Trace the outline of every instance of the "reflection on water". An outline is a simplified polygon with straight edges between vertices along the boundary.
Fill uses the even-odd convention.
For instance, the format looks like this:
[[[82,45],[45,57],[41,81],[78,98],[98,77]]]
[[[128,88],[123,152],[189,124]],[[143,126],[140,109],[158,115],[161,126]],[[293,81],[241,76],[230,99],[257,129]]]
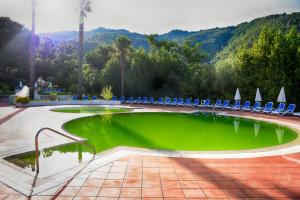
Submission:
[[[284,136],[284,134],[285,130],[281,127],[280,126],[276,129],[276,133],[279,144],[282,144]]]
[[[261,125],[257,122],[255,122],[254,125],[254,133],[256,139],[258,135],[260,130]]]
[[[233,123],[234,125],[235,133],[238,133],[239,128],[240,124],[240,121],[236,119],[235,119]]]
[[[39,159],[40,168],[39,177],[42,177],[51,175],[77,166],[82,163],[86,162],[92,159],[93,155],[91,150],[79,143],[74,143],[50,148],[40,150]],[[36,170],[36,163],[35,156],[34,152],[27,152],[29,153],[20,154],[11,156],[4,158],[6,160],[11,163],[12,163],[30,173],[35,174]]]
[[[108,109],[102,117],[103,122],[107,124],[110,124],[111,122],[112,117],[113,113],[110,111]]]

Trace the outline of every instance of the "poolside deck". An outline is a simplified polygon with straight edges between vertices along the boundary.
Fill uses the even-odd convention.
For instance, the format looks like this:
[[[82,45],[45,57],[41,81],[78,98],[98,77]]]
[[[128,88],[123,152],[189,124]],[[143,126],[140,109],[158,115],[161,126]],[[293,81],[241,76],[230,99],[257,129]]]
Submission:
[[[158,200],[163,199],[214,199],[300,199],[300,150],[299,153],[256,158],[213,159],[197,158],[184,158],[136,155],[125,156],[115,160],[104,166],[95,167],[88,172],[82,173],[74,178],[70,183],[64,183],[39,193],[30,199],[129,199],[154,199]],[[47,108],[30,108],[22,111],[16,110],[12,111],[9,109],[7,116],[2,116],[2,124],[0,124],[0,136],[5,133],[1,131],[4,127],[7,133],[16,132],[17,137],[6,139],[4,136],[0,142],[3,152],[7,152],[2,145],[12,144],[12,141],[17,139],[31,141],[37,127],[44,125],[50,118],[54,118],[50,125],[57,128],[59,124],[55,121],[66,121],[76,116],[63,114],[58,116],[56,113],[48,113]],[[4,184],[0,182],[0,199],[28,199],[27,197]],[[254,113],[230,111],[226,114],[271,120],[278,120],[279,117]],[[141,105],[133,105],[136,107],[142,107],[148,109],[155,109],[169,111],[194,111],[194,108],[180,107],[173,107]],[[299,126],[300,124],[300,118],[294,117],[280,117],[281,121]],[[23,120],[20,128],[7,129],[15,124],[16,120]],[[35,127],[28,128],[28,120],[35,120]],[[31,115],[34,119],[27,119]],[[45,141],[50,137],[46,135]]]
[[[154,199],[158,200],[163,199],[247,199],[300,199],[300,153],[289,155],[259,158],[237,159],[197,159],[144,156],[127,156],[102,167],[81,175],[72,180],[68,185],[62,185],[43,192],[31,199],[109,199]],[[25,199],[27,198],[1,183],[0,190],[0,199]]]

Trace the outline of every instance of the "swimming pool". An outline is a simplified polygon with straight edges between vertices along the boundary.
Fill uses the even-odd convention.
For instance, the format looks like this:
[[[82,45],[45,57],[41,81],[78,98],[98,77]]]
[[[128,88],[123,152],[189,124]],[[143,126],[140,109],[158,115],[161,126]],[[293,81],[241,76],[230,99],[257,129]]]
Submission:
[[[296,139],[298,135],[295,131],[289,128],[275,124],[260,121],[217,115],[210,113],[195,113],[191,114],[181,113],[123,113],[119,114],[98,115],[71,120],[63,125],[63,128],[70,133],[87,139],[87,142],[94,146],[97,152],[101,152],[114,147],[121,146],[138,147],[154,149],[194,151],[210,151],[233,150],[245,150],[269,147],[288,143]]]
[[[288,143],[296,139],[298,135],[297,132],[287,127],[272,123],[219,115],[212,113],[196,112],[198,113],[148,113],[131,112],[127,113],[109,113],[87,117],[78,118],[67,122],[63,125],[64,129],[74,135],[80,136],[93,146],[98,153],[119,146],[136,147],[165,150],[200,151],[244,150],[264,148]],[[53,147],[41,149],[39,156],[40,164],[40,172],[39,177],[46,177],[53,174],[70,169],[93,159],[93,153],[92,149],[78,143],[72,143]],[[7,161],[21,168],[29,174],[36,174],[36,165],[34,151],[15,155],[4,158]]]

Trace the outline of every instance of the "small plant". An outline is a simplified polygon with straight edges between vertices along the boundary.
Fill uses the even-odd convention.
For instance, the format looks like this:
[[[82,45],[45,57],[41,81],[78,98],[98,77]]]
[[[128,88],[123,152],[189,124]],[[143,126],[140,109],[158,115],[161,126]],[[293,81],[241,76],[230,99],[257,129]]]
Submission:
[[[23,97],[17,96],[16,99],[16,103],[26,104],[30,102],[30,98],[28,97]]]
[[[112,99],[113,95],[112,91],[112,87],[110,86],[105,86],[102,90],[101,94],[100,94],[105,100],[109,100]]]
[[[51,92],[49,98],[49,99],[53,101],[57,99],[58,93],[56,92]]]

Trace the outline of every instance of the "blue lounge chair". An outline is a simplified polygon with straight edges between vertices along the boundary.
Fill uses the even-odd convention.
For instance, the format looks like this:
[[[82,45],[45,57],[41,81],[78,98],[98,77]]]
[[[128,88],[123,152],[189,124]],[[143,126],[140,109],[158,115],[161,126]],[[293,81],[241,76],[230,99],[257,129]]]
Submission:
[[[240,101],[235,101],[233,107],[232,105],[231,110],[240,110],[241,106]]]
[[[163,98],[161,96],[158,100],[157,104],[162,105],[164,104]]]
[[[188,97],[185,101],[185,106],[192,106],[191,99],[189,98]]]
[[[143,97],[142,102],[144,104],[148,104],[148,98],[147,97]]]
[[[272,112],[273,108],[273,102],[267,102],[269,103],[265,104],[265,106],[263,110],[261,111],[264,113],[268,113]]]
[[[92,99],[93,100],[97,100],[97,96],[93,96]]]
[[[135,101],[134,99],[134,103],[140,104],[142,102],[142,98],[141,97],[137,97]]]
[[[171,105],[171,98],[167,98],[169,97],[165,98],[164,105]]]
[[[222,107],[222,109],[230,109],[230,101],[228,100],[224,100]]]
[[[134,97],[130,97],[124,102],[129,103],[130,103],[130,104],[134,102]]]
[[[205,99],[207,100],[204,100],[202,105],[200,107],[206,108],[210,107],[210,99]]]
[[[213,106],[212,104],[212,108],[216,109],[221,108],[222,108],[222,101],[220,100],[216,100],[216,102]]]
[[[184,102],[183,98],[179,98],[177,104],[177,106],[184,106]]]
[[[121,103],[125,103],[125,97],[123,96],[121,96],[119,100]]]
[[[279,103],[277,109],[273,109],[271,113],[272,114],[280,114],[284,112],[285,110],[285,103]]]
[[[85,96],[84,95],[83,100],[87,101],[85,100],[88,100],[88,96]]]
[[[171,105],[176,106],[177,104],[178,99],[177,98],[173,98],[173,101],[172,99]]]
[[[246,111],[250,111],[250,105],[251,105],[250,101],[245,101],[241,109],[241,110]]]
[[[198,107],[200,102],[199,99],[194,99],[193,105],[194,107]]]
[[[113,96],[112,99],[112,101],[117,101],[117,97],[115,96]]]
[[[154,104],[154,97],[150,97],[148,103],[149,104]]]
[[[252,112],[260,112],[261,108],[261,102],[255,102],[254,106],[250,109],[252,109]]]
[[[77,100],[77,96],[75,94],[72,98],[72,100]]]
[[[289,104],[286,110],[287,111],[285,111],[281,114],[282,116],[285,115],[293,115],[295,110],[296,106],[295,104]]]

